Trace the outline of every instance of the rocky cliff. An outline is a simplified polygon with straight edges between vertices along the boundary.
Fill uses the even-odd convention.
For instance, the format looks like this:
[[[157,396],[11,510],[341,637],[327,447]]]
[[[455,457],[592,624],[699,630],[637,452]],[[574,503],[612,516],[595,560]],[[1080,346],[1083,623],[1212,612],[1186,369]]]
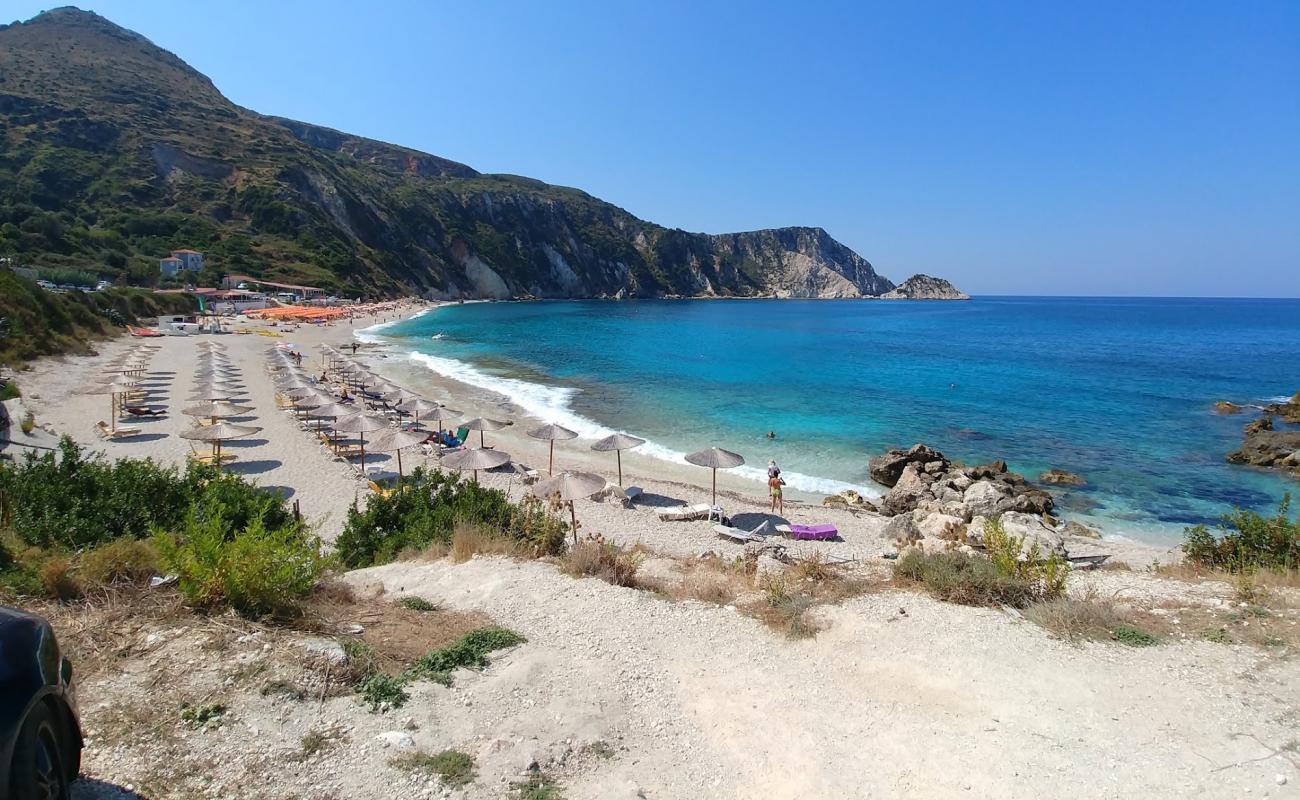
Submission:
[[[969,296],[959,290],[947,280],[922,274],[917,274],[908,279],[902,284],[882,294],[880,299],[931,300],[970,300]]]
[[[440,297],[628,297],[695,296],[877,297],[894,288],[870,263],[819,228],[791,228],[713,235],[663,228],[580,191],[510,175],[485,175],[455,161],[297,121],[261,115],[234,105],[204,76],[147,40],[92,13],[64,7],[0,29],[0,251],[32,265],[76,265],[136,283],[157,282],[157,257],[176,247],[203,250],[211,267],[203,282],[234,272],[374,295],[417,293]]]

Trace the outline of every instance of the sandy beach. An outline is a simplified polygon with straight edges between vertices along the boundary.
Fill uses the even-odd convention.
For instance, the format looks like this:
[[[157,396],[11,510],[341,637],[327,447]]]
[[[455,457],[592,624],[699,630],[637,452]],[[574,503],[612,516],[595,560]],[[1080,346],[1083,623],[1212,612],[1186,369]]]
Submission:
[[[236,318],[227,334],[148,339],[161,348],[152,360],[146,378],[150,404],[168,407],[165,417],[121,422],[143,428],[141,436],[106,442],[95,433],[94,422],[107,419],[109,398],[82,392],[110,360],[141,341],[122,339],[106,342],[95,356],[49,359],[38,363],[22,377],[25,395],[40,424],[114,457],[136,457],[183,465],[192,444],[177,435],[193,421],[180,413],[194,384],[194,366],[201,341],[219,341],[241,372],[252,413],[234,421],[263,428],[255,438],[226,445],[238,459],[229,469],[268,487],[277,487],[314,524],[323,541],[332,542],[342,528],[348,506],[370,492],[367,478],[300,429],[299,422],[276,406],[274,385],[266,370],[267,348],[279,344],[295,346],[304,356],[304,367],[317,373],[322,367],[320,346],[331,345],[350,352],[356,331],[428,310],[428,304],[412,302],[386,312],[326,325],[299,325],[291,329],[272,328],[266,322]],[[703,468],[673,463],[628,450],[622,454],[624,484],[643,488],[643,495],[631,509],[614,499],[577,501],[577,514],[586,532],[671,555],[690,556],[710,551],[733,557],[744,548],[717,537],[707,522],[663,522],[655,514],[658,508],[711,501],[710,472]],[[887,519],[871,513],[824,507],[819,496],[788,490],[784,516],[771,515],[765,485],[719,470],[719,502],[737,526],[750,530],[764,521],[808,524],[833,523],[841,532],[840,542],[787,542],[793,555],[817,551],[832,559],[868,564],[898,549],[884,531]],[[526,436],[525,431],[551,421],[504,409],[505,396],[448,379],[407,358],[405,352],[387,343],[360,342],[355,359],[402,387],[459,412],[461,420],[482,416],[512,423],[504,429],[486,434],[490,445],[509,454],[516,465],[546,473],[549,443]],[[1137,567],[1176,559],[1175,550],[1128,541],[1069,537],[1068,546],[1074,555],[1106,554]],[[586,470],[616,481],[614,454],[591,451],[592,441],[580,438],[555,443],[556,470]],[[528,491],[517,468],[480,473],[480,481],[518,499]],[[439,460],[411,449],[403,453],[403,467],[438,467]],[[382,468],[380,475],[396,475],[396,459],[388,454],[370,454],[366,464]],[[478,446],[479,433],[472,433],[469,445]],[[275,332],[278,338],[258,335],[254,331]]]

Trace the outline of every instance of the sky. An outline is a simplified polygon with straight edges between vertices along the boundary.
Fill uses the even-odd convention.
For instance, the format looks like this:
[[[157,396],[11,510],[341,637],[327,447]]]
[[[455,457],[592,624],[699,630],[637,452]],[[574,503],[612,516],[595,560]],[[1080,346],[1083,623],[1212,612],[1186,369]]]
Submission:
[[[571,2],[267,0],[80,0],[79,4],[143,35],[191,63],[237,104],[431,152],[485,171],[524,175],[581,189],[661,225],[714,233],[794,225],[821,226],[897,282],[916,272],[947,277],[972,294],[1300,296],[1300,2],[929,2]],[[53,4],[3,0],[0,18],[26,19]]]

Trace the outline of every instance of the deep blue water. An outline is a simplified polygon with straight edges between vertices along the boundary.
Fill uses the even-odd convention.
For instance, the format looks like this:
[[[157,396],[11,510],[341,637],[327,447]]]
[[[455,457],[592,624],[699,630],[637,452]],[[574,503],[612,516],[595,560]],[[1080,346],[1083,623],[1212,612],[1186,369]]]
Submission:
[[[969,463],[1000,457],[1028,476],[1052,467],[1078,472],[1090,485],[1063,497],[1063,508],[1087,513],[1109,532],[1168,540],[1189,523],[1211,520],[1234,504],[1267,510],[1296,482],[1224,463],[1250,416],[1217,416],[1210,407],[1216,399],[1256,404],[1300,390],[1300,300],[980,298],[964,303],[837,301],[665,301],[498,303],[446,307],[384,329],[435,368],[505,392],[527,409],[568,425],[622,429],[652,440],[664,456],[715,444],[740,452],[756,467],[772,456],[808,490],[836,488],[830,480],[868,486],[867,458],[885,449],[922,441]]]

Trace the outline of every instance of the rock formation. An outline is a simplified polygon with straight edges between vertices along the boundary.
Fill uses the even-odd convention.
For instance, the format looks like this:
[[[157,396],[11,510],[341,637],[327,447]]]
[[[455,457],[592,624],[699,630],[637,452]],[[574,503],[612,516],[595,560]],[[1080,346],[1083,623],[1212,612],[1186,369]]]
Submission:
[[[969,296],[959,290],[947,280],[922,274],[917,274],[908,279],[904,283],[881,295],[881,299],[928,300],[970,300]]]

